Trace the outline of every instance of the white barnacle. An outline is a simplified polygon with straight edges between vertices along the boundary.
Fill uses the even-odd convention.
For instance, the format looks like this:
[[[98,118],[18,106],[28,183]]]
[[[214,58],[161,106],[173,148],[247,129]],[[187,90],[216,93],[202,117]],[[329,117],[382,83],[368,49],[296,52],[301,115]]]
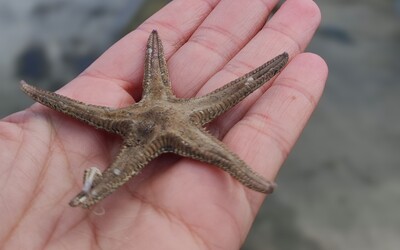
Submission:
[[[252,77],[250,77],[246,79],[245,85],[248,85],[254,81],[254,78]]]
[[[114,174],[118,176],[119,175],[121,174],[121,170],[117,168],[114,168],[113,171]]]
[[[92,187],[95,176],[100,172],[97,168],[93,167],[87,171],[87,176],[86,176],[82,190],[83,191],[87,193]]]
[[[153,51],[151,47],[147,49],[147,53],[150,54],[152,54],[152,50]]]
[[[67,105],[62,101],[60,101],[59,104],[60,108],[65,109],[67,108]]]
[[[88,179],[90,178],[86,179],[83,186],[82,191],[87,193],[91,188],[92,186],[93,180],[91,181]]]
[[[78,199],[79,203],[82,203],[87,200],[87,196],[85,196],[87,195],[83,196]]]
[[[96,190],[94,189],[91,190],[91,195],[96,196],[98,194]]]

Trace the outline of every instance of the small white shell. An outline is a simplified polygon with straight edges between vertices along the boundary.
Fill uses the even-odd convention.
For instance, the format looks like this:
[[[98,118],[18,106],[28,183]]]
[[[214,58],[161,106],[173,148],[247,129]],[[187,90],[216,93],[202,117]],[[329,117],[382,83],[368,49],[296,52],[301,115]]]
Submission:
[[[250,83],[254,81],[254,78],[252,77],[250,77],[246,79],[245,85],[249,85]]]
[[[114,168],[113,171],[114,174],[118,176],[119,175],[121,174],[121,170],[117,168]]]

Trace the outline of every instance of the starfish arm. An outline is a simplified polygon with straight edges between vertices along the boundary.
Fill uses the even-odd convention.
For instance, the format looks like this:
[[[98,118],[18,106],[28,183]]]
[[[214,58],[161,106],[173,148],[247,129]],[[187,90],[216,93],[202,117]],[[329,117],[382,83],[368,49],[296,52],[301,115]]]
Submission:
[[[193,121],[199,124],[205,124],[234,106],[255,90],[264,84],[280,72],[288,62],[288,55],[286,52],[279,55],[252,71],[239,78],[236,79],[208,94],[202,97],[196,98],[189,101],[193,111],[192,116]]]
[[[117,112],[107,107],[86,104],[61,95],[32,86],[21,80],[21,89],[34,100],[50,108],[70,116],[84,122],[97,128],[100,128],[110,132],[121,134],[125,133],[126,124],[123,122],[117,122]]]
[[[171,84],[169,78],[167,65],[166,60],[164,55],[163,46],[158,34],[156,30],[153,30],[149,37],[147,44],[145,58],[145,64],[143,86],[143,100],[150,99],[166,99],[174,95],[172,93]]]
[[[186,129],[185,131],[179,140],[174,140],[175,144],[173,146],[173,152],[182,156],[194,159],[217,166],[228,173],[235,178],[245,186],[256,191],[264,193],[271,193],[275,187],[275,183],[267,180],[249,168],[247,164],[243,161],[235,154],[226,148],[224,144],[220,141],[201,128],[197,128],[193,129]]]
[[[157,139],[143,145],[130,145],[126,140],[114,162],[103,173],[96,176],[90,182],[91,186],[87,188],[87,171],[85,171],[83,190],[73,198],[69,204],[73,207],[80,206],[83,208],[89,208],[115,191],[119,187],[126,183],[131,178],[139,174],[144,167],[153,159],[165,151],[163,150],[164,140],[162,139]]]

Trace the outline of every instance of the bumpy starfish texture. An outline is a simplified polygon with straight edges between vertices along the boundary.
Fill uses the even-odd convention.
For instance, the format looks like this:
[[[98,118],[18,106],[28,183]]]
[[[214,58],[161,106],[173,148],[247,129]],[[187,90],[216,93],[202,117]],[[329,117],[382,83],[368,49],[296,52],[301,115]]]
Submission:
[[[146,165],[150,161],[161,154],[169,152],[215,165],[227,172],[248,188],[264,193],[271,193],[274,187],[274,183],[265,179],[250,169],[238,156],[227,149],[225,145],[207,132],[202,126],[231,108],[255,90],[279,73],[288,61],[288,53],[283,53],[252,71],[216,90],[202,97],[186,99],[177,98],[172,92],[161,41],[155,29],[148,39],[145,61],[145,70],[143,84],[143,95],[141,101],[124,108],[116,109],[86,104],[48,91],[42,90],[21,81],[21,89],[39,103],[98,128],[121,135],[123,139],[123,145],[114,162],[102,173],[96,168],[92,167],[85,171],[82,191],[71,200],[70,205],[88,208],[107,196],[140,172]]]

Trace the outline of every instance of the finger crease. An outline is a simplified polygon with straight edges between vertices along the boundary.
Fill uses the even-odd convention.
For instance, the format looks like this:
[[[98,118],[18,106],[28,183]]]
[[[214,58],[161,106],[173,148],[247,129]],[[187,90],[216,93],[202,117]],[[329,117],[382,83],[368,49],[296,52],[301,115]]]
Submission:
[[[306,89],[301,87],[301,84],[296,84],[296,85],[282,82],[288,79],[291,83],[296,82],[300,83],[301,82],[295,79],[290,79],[286,78],[286,79],[281,79],[280,78],[279,83],[274,84],[275,87],[282,87],[287,88],[294,91],[294,92],[298,93],[302,96],[314,107],[316,106],[317,102],[312,94],[309,93]]]
[[[236,125],[241,125],[249,128],[254,131],[258,134],[262,135],[272,140],[281,153],[284,160],[288,154],[291,145],[287,139],[283,135],[281,126],[274,125],[271,119],[257,113],[252,113],[246,117]],[[255,124],[263,124],[265,128],[261,128],[261,126]],[[268,122],[265,122],[267,118]]]
[[[290,35],[288,33],[269,25],[267,25],[262,29],[266,31],[270,30],[270,31],[278,33],[279,35],[284,37],[286,38],[295,45],[297,51],[295,52],[297,53],[301,53],[299,52],[303,51],[303,48],[297,40],[296,40]],[[281,40],[280,38],[279,40]]]
[[[216,55],[221,58],[225,61],[228,61],[230,57],[224,54],[220,51],[218,50],[218,46],[214,46],[214,45],[211,41],[197,38],[196,37],[192,39],[190,39],[187,43],[187,44],[190,43],[196,44],[202,47]]]

